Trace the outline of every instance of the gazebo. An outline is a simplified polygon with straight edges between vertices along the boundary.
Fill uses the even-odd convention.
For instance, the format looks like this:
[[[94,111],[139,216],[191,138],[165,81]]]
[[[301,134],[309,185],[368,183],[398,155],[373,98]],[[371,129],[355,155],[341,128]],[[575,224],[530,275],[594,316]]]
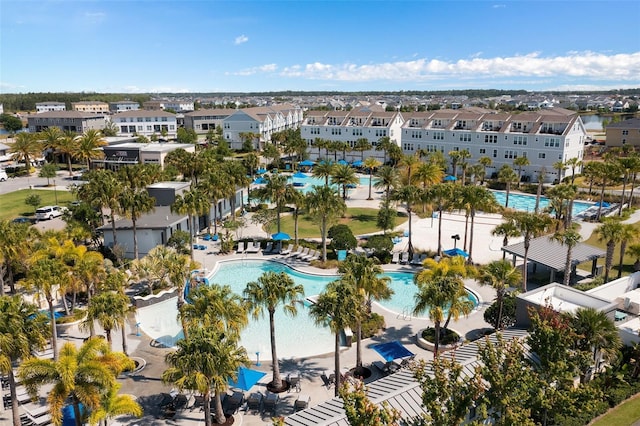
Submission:
[[[528,254],[528,261],[536,265],[538,264],[550,269],[550,282],[555,282],[555,277],[557,272],[564,272],[568,247],[553,239],[549,235],[531,239]],[[574,278],[576,274],[576,268],[578,264],[588,261],[592,261],[591,272],[592,277],[597,275],[597,262],[598,258],[603,258],[607,253],[603,250],[583,243],[579,243],[572,248],[571,273]],[[512,255],[512,261],[514,266],[517,258],[524,258],[524,242],[504,246],[502,249],[505,253]]]

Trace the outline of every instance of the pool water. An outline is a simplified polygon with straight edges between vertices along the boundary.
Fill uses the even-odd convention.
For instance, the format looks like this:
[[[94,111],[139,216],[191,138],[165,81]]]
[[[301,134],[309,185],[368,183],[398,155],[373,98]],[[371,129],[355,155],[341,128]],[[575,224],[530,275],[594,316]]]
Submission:
[[[509,204],[507,207],[522,211],[535,212],[536,195],[531,195],[519,194],[509,193]],[[574,201],[573,206],[572,215],[575,216],[584,211],[593,205],[593,203]],[[501,206],[505,206],[506,192],[492,190],[492,192],[497,201]],[[549,204],[549,199],[541,195],[539,207],[540,211],[544,210]]]
[[[325,182],[324,178],[316,177],[310,174],[307,174],[308,178],[300,178],[290,177],[289,181],[295,185],[297,189],[304,193],[306,193],[312,190],[314,186],[324,186]],[[369,182],[369,176],[363,176],[359,178],[359,186],[366,187],[368,188]],[[347,192],[349,195],[349,188],[347,188]],[[329,182],[331,181],[329,178]]]

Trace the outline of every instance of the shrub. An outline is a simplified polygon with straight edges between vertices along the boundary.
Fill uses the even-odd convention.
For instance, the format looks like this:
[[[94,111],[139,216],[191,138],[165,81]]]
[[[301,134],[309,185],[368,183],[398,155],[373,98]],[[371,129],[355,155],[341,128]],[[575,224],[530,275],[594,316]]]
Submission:
[[[381,330],[385,328],[385,324],[384,317],[376,313],[371,313],[369,317],[362,321],[361,328],[361,338],[368,338],[373,336],[377,334]]]
[[[501,323],[502,328],[507,328],[513,326],[516,321],[516,302],[515,295],[511,294],[507,294],[503,299],[503,305]],[[498,305],[496,301],[484,311],[484,320],[495,328],[500,328],[497,323],[498,317]]]
[[[369,237],[365,245],[365,247],[369,248],[374,250],[374,255],[392,251],[393,249],[393,242],[390,236],[386,235],[374,235]]]
[[[328,231],[328,237],[332,239],[330,247],[335,250],[349,250],[354,249],[357,245],[357,241],[350,228],[350,227],[344,224],[339,224],[331,227]]]
[[[451,329],[447,329],[441,328],[440,332],[441,336],[439,341],[440,345],[445,345],[452,344],[456,343],[460,341],[460,335]],[[433,343],[435,340],[435,328],[429,327],[424,329],[422,333],[422,338],[428,341]]]

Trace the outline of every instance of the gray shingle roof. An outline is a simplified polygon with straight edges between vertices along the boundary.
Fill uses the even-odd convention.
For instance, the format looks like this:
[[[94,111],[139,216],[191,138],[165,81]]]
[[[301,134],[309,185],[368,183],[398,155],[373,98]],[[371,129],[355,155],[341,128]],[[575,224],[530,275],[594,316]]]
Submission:
[[[564,271],[566,258],[568,248],[560,243],[552,239],[548,236],[543,236],[531,240],[528,255],[528,260],[548,267],[556,271]],[[581,263],[595,258],[604,257],[606,253],[604,250],[582,243],[580,243],[572,249],[572,263],[575,264]],[[524,257],[524,241],[501,248],[507,253],[512,254],[522,258]]]

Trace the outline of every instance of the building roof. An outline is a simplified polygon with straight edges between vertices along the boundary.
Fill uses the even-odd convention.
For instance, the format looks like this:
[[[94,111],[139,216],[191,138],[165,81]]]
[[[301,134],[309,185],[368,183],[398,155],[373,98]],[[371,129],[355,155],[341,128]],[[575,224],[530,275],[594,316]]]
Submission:
[[[44,102],[37,102],[36,105],[44,106],[45,105],[65,105],[65,103],[64,102],[52,101],[46,101]]]
[[[217,109],[201,109],[185,113],[184,116],[193,117],[195,118],[205,116],[228,116],[237,111],[230,108],[226,109],[222,108]]]
[[[143,215],[136,221],[136,230],[151,229],[165,229],[179,223],[184,221],[187,217],[186,215],[175,214],[171,212],[171,206],[156,206],[154,211]],[[115,221],[116,231],[133,229],[132,219],[124,218]],[[105,224],[97,229],[104,231],[111,231],[112,227],[110,223]]]
[[[192,144],[168,143],[160,143],[154,142],[150,143],[130,142],[126,142],[124,143],[114,144],[110,146],[104,147],[102,149],[137,149],[142,152],[169,152],[178,149],[183,148],[181,149],[193,148],[196,146]]]
[[[401,369],[400,371],[370,383],[367,386],[367,396],[373,403],[380,404],[386,402],[390,408],[394,408],[400,411],[403,418],[414,417],[424,412],[422,404],[422,389],[411,371],[407,369]],[[285,418],[285,425],[292,426],[349,426],[341,399],[336,397],[304,410]],[[475,341],[459,347],[454,351],[446,352],[440,356],[450,360],[454,360],[463,366],[463,375],[468,376],[474,375],[475,367],[479,365],[478,352],[481,346]],[[524,339],[528,334],[526,330],[518,329],[508,329],[502,331],[503,340]],[[495,333],[486,338],[494,344],[498,341]],[[427,363],[427,372],[430,373],[431,363]]]
[[[620,122],[608,124],[607,129],[611,128],[630,129],[640,129],[640,118],[632,118],[630,119],[624,120]]]
[[[107,102],[99,101],[79,101],[77,102],[72,102],[72,105],[101,105],[105,106],[109,104]]]
[[[568,248],[559,242],[554,240],[548,236],[542,236],[537,238],[531,239],[528,254],[528,261],[534,262],[545,266],[556,271],[564,271],[565,268],[566,256]],[[573,265],[597,258],[604,257],[606,253],[604,250],[582,243],[578,243],[572,250],[572,261]],[[501,248],[504,252],[523,258],[524,256],[524,241]]]
[[[128,117],[170,117],[175,118],[176,116],[175,114],[161,110],[132,110],[128,111],[119,112],[113,115],[113,118]]]
[[[191,182],[166,181],[165,181],[161,182],[157,182],[147,186],[147,189],[152,189],[156,188],[161,189],[181,189],[190,187],[191,183]]]
[[[56,118],[65,118],[86,119],[90,119],[105,118],[101,113],[97,113],[78,111],[70,110],[72,111],[48,111],[36,114],[31,114],[27,116],[27,119]]]
[[[541,287],[518,295],[517,298],[525,300],[530,303],[540,306],[548,306],[559,312],[573,313],[580,308],[585,308],[589,307],[594,309],[608,311],[615,307],[617,303],[596,295],[584,292],[575,288],[556,283],[552,283]]]

